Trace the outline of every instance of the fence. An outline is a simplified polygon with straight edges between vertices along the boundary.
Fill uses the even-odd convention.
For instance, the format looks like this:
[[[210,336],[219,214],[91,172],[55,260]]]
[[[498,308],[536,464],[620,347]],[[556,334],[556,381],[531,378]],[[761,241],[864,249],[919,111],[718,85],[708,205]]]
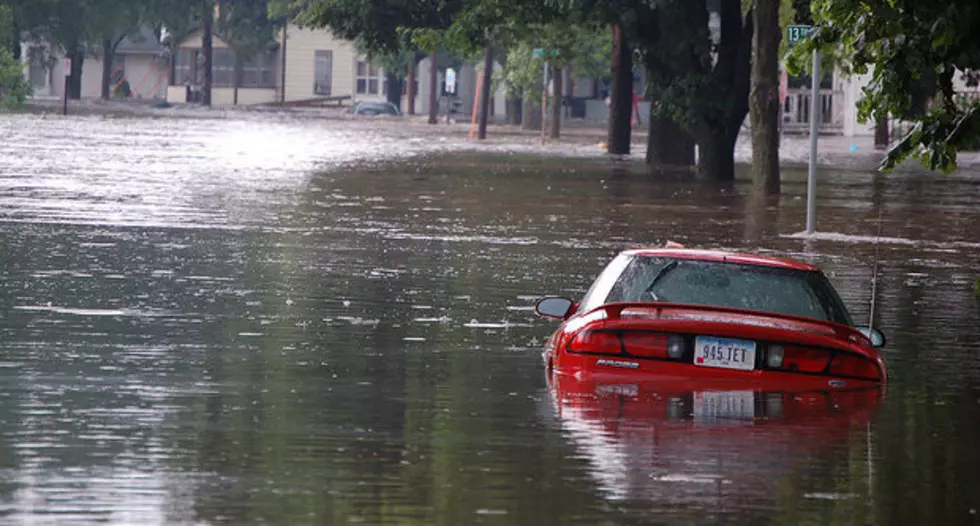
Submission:
[[[810,107],[812,99],[811,89],[789,89],[782,108],[782,125],[784,133],[809,133],[810,117]],[[844,119],[842,102],[843,98],[842,92],[829,89],[820,89],[819,94],[819,99],[821,106],[819,132],[827,134],[841,134],[843,130]]]

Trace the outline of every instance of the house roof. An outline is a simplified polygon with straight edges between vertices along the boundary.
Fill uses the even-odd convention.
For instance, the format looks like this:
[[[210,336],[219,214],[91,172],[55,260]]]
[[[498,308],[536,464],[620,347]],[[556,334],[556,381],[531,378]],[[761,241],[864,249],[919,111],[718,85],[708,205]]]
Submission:
[[[143,27],[136,34],[127,36],[121,41],[116,49],[116,53],[123,54],[143,54],[158,55],[165,52],[166,48],[158,41],[157,37],[152,29]]]

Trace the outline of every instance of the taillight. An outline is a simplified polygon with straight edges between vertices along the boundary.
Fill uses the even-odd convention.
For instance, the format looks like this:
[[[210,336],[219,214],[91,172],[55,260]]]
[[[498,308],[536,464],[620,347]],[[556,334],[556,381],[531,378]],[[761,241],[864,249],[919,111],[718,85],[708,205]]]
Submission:
[[[663,334],[636,332],[626,332],[622,334],[622,341],[626,352],[633,356],[657,358],[668,358],[668,336]]]
[[[622,351],[622,345],[618,334],[614,332],[596,331],[582,331],[575,336],[568,346],[568,350],[572,352],[585,352],[611,354],[620,354]]]
[[[811,373],[816,373],[824,371],[830,358],[830,353],[822,349],[818,349],[786,346],[784,351],[781,369]]]
[[[829,374],[837,376],[844,376],[876,380],[880,379],[880,377],[877,365],[871,361],[855,355],[845,354],[837,354],[831,361],[829,369]]]

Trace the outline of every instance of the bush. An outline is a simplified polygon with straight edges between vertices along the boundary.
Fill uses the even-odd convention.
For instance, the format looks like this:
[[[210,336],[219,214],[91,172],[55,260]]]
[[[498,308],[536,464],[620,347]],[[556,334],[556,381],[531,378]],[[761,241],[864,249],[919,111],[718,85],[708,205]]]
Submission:
[[[15,59],[11,52],[5,48],[0,48],[0,98],[6,106],[14,106],[23,104],[30,92],[30,88],[23,74],[23,66],[21,62]]]
[[[30,87],[24,77],[22,64],[14,58],[13,54],[8,50],[4,48],[0,48],[0,100],[2,100],[2,105],[7,108],[16,108],[22,106],[30,92]]]
[[[115,90],[113,96],[117,99],[123,99],[131,97],[132,94],[130,85],[128,80],[123,80]]]

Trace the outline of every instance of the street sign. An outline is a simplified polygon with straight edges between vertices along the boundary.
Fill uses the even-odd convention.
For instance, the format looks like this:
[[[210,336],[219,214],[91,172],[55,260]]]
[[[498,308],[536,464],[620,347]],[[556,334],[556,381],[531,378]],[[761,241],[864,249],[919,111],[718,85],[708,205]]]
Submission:
[[[71,75],[72,61],[70,58],[65,58],[64,61],[64,74],[66,77]]]
[[[806,25],[789,25],[787,28],[787,43],[790,45],[796,44],[805,39],[816,29],[812,26]]]
[[[453,68],[449,68],[446,70],[445,81],[445,91],[450,94],[454,94],[456,90],[456,72]]]
[[[550,50],[546,49],[539,48],[535,48],[532,52],[533,58],[550,57],[557,57],[560,55],[560,51],[555,49]]]

